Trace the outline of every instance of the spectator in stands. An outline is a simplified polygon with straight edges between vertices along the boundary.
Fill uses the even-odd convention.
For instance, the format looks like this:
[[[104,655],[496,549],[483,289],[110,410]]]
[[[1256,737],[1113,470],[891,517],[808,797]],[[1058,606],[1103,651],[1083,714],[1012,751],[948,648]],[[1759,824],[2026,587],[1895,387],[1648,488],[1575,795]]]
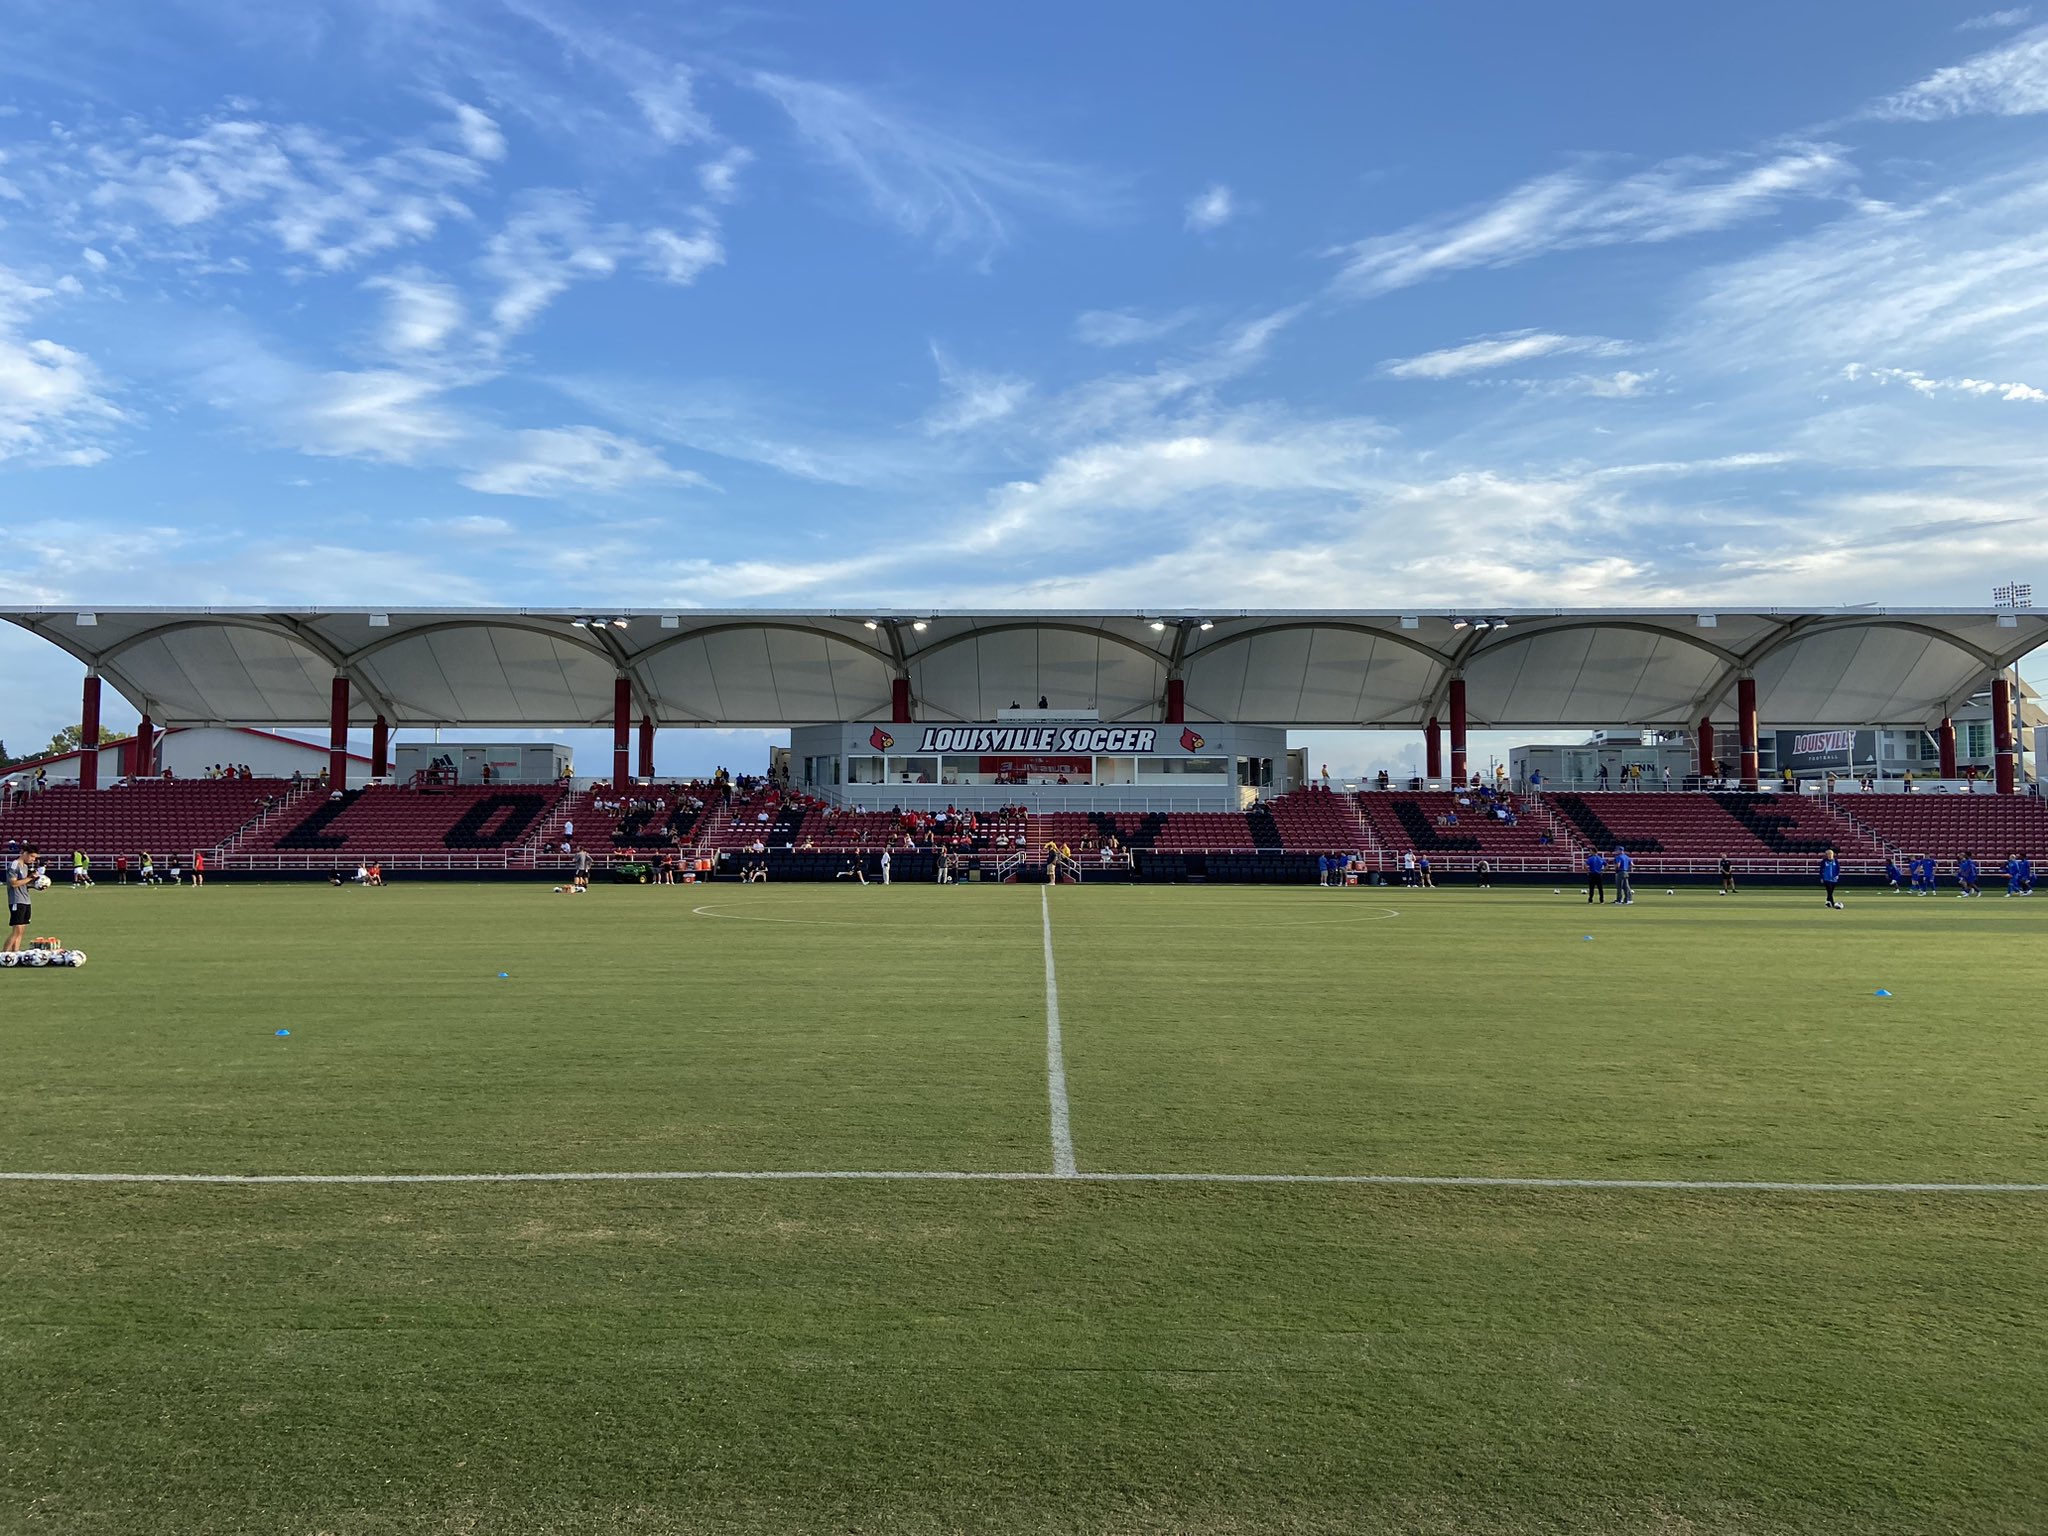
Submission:
[[[1604,791],[1608,789],[1610,784],[1610,776],[1609,769],[1606,763],[1602,762],[1598,769],[1597,780],[1599,788]]]

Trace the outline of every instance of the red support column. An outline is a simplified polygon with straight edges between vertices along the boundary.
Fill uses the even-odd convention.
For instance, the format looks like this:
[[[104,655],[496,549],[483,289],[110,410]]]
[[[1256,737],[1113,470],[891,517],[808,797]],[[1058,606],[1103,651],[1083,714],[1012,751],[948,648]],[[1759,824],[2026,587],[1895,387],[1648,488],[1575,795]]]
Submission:
[[[1995,758],[1994,769],[1995,791],[2000,794],[2014,794],[2017,787],[2017,757],[2013,727],[2010,682],[2001,674],[1992,683],[1992,721]]]
[[[1451,776],[1453,783],[1460,786],[1466,783],[1468,767],[1466,700],[1466,685],[1463,677],[1454,677],[1449,684],[1449,720]]]
[[[1954,780],[1958,773],[1956,734],[1953,720],[1945,717],[1941,722],[1937,732],[1940,775],[1944,780]]]
[[[1738,724],[1741,756],[1740,761],[1741,788],[1755,791],[1759,786],[1759,768],[1760,764],[1757,707],[1757,686],[1754,678],[1746,676],[1738,679]]]
[[[132,777],[146,777],[152,775],[154,762],[154,736],[153,723],[149,714],[144,713],[140,719],[135,737],[131,742],[132,764],[130,772]]]
[[[330,729],[328,783],[330,792],[346,790],[348,770],[348,734],[350,707],[350,683],[344,675],[332,678],[330,701]]]
[[[1185,680],[1180,678],[1169,678],[1166,683],[1166,690],[1164,710],[1164,724],[1185,723]]]
[[[1442,778],[1442,741],[1438,717],[1432,716],[1428,720],[1425,730],[1426,762],[1425,776],[1429,781]]]
[[[1714,776],[1716,767],[1715,750],[1715,732],[1710,718],[1703,717],[1699,723],[1696,735],[1698,760],[1697,767],[1698,774],[1702,779]]]
[[[381,714],[375,717],[372,734],[372,775],[379,779],[387,778],[391,774],[390,729],[388,719]]]
[[[906,677],[898,677],[892,681],[891,723],[910,724],[913,718],[910,680]]]
[[[627,793],[631,787],[629,764],[632,698],[630,680],[623,675],[615,679],[613,737],[613,782],[615,790],[621,794]]]
[[[650,780],[655,776],[654,756],[655,726],[652,717],[643,715],[639,724],[639,738],[638,769],[640,778]]]
[[[81,741],[82,755],[79,760],[78,783],[82,789],[97,790],[99,781],[99,741],[101,726],[101,680],[97,672],[88,670],[84,681],[81,714]]]

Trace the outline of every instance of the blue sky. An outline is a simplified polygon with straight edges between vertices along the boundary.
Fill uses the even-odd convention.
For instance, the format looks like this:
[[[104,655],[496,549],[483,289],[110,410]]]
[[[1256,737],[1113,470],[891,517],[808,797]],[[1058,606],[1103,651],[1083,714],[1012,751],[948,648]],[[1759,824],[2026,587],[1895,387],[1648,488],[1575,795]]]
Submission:
[[[0,493],[9,512],[0,601],[52,602],[1389,606],[1731,602],[1977,604],[2048,550],[2048,14],[1934,3],[1642,5],[599,5],[560,0],[110,0],[88,7],[0,0]],[[1,637],[0,723],[17,748],[75,717],[75,667],[21,639]]]

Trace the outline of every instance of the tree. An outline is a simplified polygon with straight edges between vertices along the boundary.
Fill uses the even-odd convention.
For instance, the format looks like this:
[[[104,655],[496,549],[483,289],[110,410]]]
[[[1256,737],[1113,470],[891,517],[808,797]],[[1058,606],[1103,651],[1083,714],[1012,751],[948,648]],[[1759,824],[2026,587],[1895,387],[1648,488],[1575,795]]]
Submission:
[[[83,744],[83,725],[71,725],[58,732],[40,756],[55,757],[78,750]],[[119,739],[118,734],[102,726],[99,733],[99,744],[104,745]]]

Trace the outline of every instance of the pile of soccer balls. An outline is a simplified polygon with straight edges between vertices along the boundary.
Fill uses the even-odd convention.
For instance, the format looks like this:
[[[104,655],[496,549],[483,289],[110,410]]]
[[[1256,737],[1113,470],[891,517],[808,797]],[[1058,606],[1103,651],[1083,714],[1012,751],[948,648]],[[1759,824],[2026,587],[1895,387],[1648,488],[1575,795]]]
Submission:
[[[56,939],[38,939],[31,942],[31,947],[19,952],[0,952],[0,968],[77,968],[87,963],[87,955],[82,951],[64,949]]]

